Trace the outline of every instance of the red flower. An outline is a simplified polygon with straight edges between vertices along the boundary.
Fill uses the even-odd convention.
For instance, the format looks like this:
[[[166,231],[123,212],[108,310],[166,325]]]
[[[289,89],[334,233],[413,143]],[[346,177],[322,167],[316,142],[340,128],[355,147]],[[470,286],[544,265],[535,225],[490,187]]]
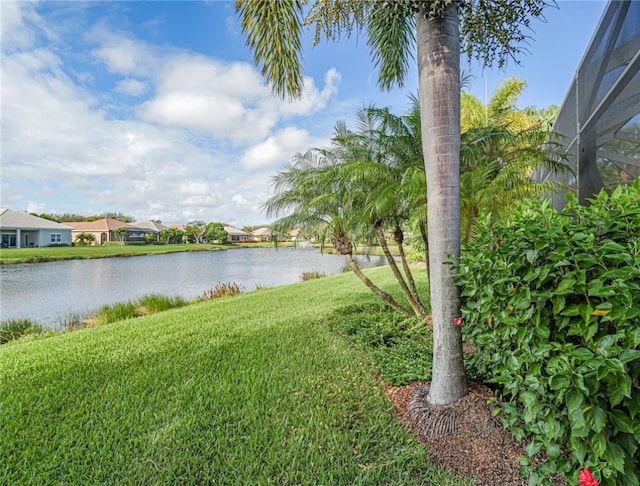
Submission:
[[[462,318],[460,317],[456,317],[452,319],[453,323],[457,326],[461,326],[462,322]]]
[[[593,476],[586,466],[583,470],[581,470],[578,477],[580,486],[599,486],[598,482]]]

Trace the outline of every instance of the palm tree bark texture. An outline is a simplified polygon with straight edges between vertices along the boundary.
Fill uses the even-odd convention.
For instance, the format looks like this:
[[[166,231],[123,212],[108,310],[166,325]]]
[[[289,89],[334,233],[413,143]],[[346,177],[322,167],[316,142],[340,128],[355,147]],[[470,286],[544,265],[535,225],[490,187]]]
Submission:
[[[460,139],[460,35],[456,3],[447,8],[442,16],[429,19],[425,10],[421,8],[416,17],[419,87],[421,106],[422,135],[427,185],[427,197],[431,302],[434,340],[433,365],[433,375],[428,401],[434,405],[452,403],[467,394],[467,385],[463,365],[461,328],[454,323],[454,318],[459,317],[459,293],[454,281],[454,269],[447,263],[452,257],[456,262],[460,254],[460,210],[459,187]]]

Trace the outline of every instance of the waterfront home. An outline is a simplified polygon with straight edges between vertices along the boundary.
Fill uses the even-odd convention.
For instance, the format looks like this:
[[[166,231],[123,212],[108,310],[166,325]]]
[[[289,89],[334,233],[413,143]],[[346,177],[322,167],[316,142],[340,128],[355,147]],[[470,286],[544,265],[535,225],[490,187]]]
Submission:
[[[101,245],[110,242],[117,242],[121,239],[115,232],[121,228],[125,228],[126,232],[123,236],[123,241],[128,242],[144,242],[146,234],[152,234],[156,235],[158,231],[144,226],[144,224],[130,223],[124,223],[118,220],[107,218],[103,218],[95,221],[71,222],[65,223],[72,228],[72,236],[74,240],[82,233],[88,233],[93,235],[95,239],[91,244],[96,245]]]
[[[257,239],[251,234],[230,226],[224,226],[224,230],[228,233],[228,241],[236,243],[241,242],[253,242]]]
[[[144,222],[136,222],[135,225],[138,229],[146,229],[151,231],[155,236],[155,241],[160,241],[160,233],[164,230],[169,228],[169,227],[160,223],[156,221],[146,221]]]
[[[71,245],[72,239],[72,228],[66,224],[62,224],[22,212],[17,211],[6,208],[0,208],[0,222],[1,244],[2,248],[10,248],[39,247],[57,245]]]
[[[251,233],[255,238],[256,241],[262,241],[264,242],[271,241],[272,237],[275,236],[271,229],[266,226],[255,229]]]

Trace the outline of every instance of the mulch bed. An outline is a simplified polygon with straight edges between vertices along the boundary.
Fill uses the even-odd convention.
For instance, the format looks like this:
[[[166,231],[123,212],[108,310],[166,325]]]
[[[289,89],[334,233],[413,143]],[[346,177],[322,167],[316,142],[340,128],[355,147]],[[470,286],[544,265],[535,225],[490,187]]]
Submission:
[[[526,486],[529,479],[521,477],[519,459],[524,453],[525,444],[518,444],[509,431],[504,429],[500,421],[491,414],[493,406],[486,402],[493,397],[493,390],[483,385],[470,382],[468,394],[455,403],[446,406],[455,416],[456,430],[449,434],[429,434],[412,415],[409,410],[411,401],[415,399],[426,399],[429,388],[429,382],[415,382],[406,386],[394,387],[383,385],[396,413],[404,424],[416,433],[419,439],[427,445],[432,463],[447,468],[460,475],[469,477],[475,480],[477,486]],[[557,484],[568,484],[559,478]]]

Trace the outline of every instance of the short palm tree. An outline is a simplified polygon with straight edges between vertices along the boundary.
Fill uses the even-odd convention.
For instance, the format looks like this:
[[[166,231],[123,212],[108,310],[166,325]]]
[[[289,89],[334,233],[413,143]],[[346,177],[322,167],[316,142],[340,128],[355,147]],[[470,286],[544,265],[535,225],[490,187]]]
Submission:
[[[517,101],[525,86],[524,81],[508,77],[497,89],[486,105],[469,93],[462,93],[461,98],[461,173],[460,177],[461,195],[461,217],[463,241],[469,242],[474,233],[477,220],[481,214],[490,214],[494,220],[499,219],[506,209],[512,207],[524,198],[538,196],[564,189],[564,184],[552,181],[534,183],[531,178],[535,170],[542,169],[552,172],[566,172],[571,170],[564,162],[564,155],[561,146],[553,141],[550,126],[543,118],[535,116],[527,110],[520,110],[516,108]]]
[[[75,236],[74,241],[77,244],[83,246],[89,245],[95,241],[95,235],[92,233],[85,232],[81,232]]]
[[[331,151],[316,149],[295,156],[293,162],[287,165],[271,179],[275,194],[263,206],[268,216],[282,216],[271,226],[276,232],[284,232],[300,226],[320,236],[321,245],[329,241],[338,253],[344,256],[349,266],[363,283],[391,307],[407,317],[412,317],[412,313],[399,304],[392,296],[375,285],[362,271],[353,257],[353,242],[366,237],[366,229],[361,223],[359,208],[362,206],[363,194],[352,186],[344,174],[344,165]]]
[[[124,241],[128,231],[126,227],[122,227],[120,228],[119,228],[114,231],[114,235],[119,239],[121,247],[123,244],[124,246]]]
[[[419,319],[426,320],[426,312],[417,290],[414,279],[404,252],[404,230],[409,219],[410,209],[407,200],[401,192],[401,182],[405,169],[399,134],[396,136],[392,122],[398,122],[399,118],[392,115],[388,110],[371,107],[360,109],[356,115],[357,122],[355,131],[348,130],[343,122],[337,125],[331,150],[332,156],[342,160],[342,175],[350,183],[352,192],[364,195],[359,210],[362,226],[367,226],[374,232],[392,270],[409,304]],[[388,246],[387,231],[391,232],[399,252],[402,268],[402,272]],[[419,157],[416,163],[422,163]]]

